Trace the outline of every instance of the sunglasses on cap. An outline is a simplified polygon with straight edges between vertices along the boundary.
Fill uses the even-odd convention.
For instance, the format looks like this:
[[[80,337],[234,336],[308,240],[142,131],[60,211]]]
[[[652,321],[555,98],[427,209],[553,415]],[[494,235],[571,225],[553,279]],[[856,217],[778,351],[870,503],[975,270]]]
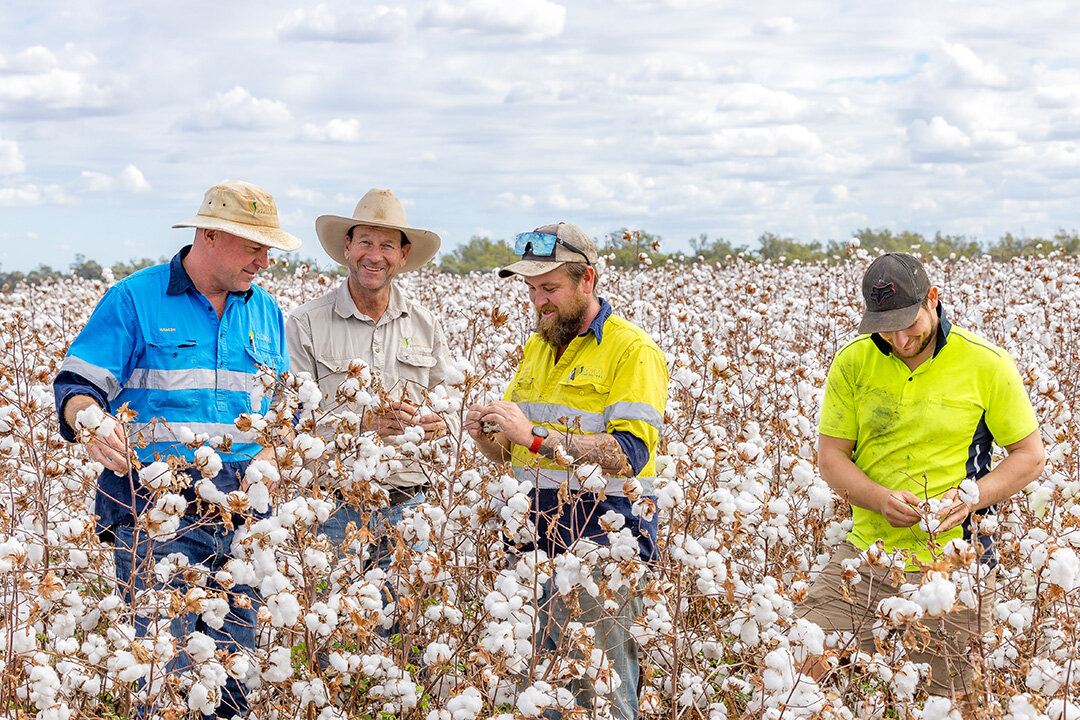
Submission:
[[[542,233],[533,231],[517,234],[514,249],[515,254],[524,255],[531,251],[532,256],[545,257],[554,255],[556,245],[560,245],[582,256],[585,260],[586,264],[591,265],[589,258],[582,250],[550,233]]]

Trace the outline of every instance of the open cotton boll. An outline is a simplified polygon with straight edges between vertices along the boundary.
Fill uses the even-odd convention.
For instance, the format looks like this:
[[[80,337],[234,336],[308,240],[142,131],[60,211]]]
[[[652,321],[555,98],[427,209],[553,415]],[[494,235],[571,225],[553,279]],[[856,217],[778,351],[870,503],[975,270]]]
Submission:
[[[960,485],[958,489],[958,499],[965,503],[975,506],[979,504],[980,495],[979,486],[975,479],[971,478],[966,478]]]
[[[173,475],[171,469],[167,463],[162,461],[155,461],[139,470],[139,480],[142,485],[152,490],[161,490],[170,486],[173,481]]]

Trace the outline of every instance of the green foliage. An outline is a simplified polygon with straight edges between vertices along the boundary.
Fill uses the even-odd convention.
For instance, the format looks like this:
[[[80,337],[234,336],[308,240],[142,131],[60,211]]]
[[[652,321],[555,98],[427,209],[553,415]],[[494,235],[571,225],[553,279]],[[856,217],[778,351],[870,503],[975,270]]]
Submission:
[[[467,274],[472,271],[486,271],[509,264],[517,258],[512,247],[505,240],[492,240],[486,237],[473,236],[469,242],[458,247],[442,259],[438,269],[444,272],[459,274]]]
[[[707,263],[725,262],[749,251],[745,245],[734,246],[728,241],[722,238],[709,240],[707,234],[703,233],[696,238],[691,238],[689,242],[692,250],[692,259],[700,259]]]
[[[758,238],[760,247],[755,254],[762,260],[811,262],[825,259],[827,257],[820,242],[803,243],[793,238],[783,238],[773,233],[765,233]]]
[[[642,230],[631,230],[625,228],[609,233],[604,242],[598,249],[601,255],[608,255],[608,265],[616,267],[635,267],[643,263],[657,265],[662,264],[668,257],[660,252],[661,237]]]

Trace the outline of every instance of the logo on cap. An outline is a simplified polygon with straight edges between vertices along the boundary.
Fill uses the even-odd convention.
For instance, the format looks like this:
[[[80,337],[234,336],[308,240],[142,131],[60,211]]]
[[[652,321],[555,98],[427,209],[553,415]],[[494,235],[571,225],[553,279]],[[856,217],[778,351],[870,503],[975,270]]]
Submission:
[[[881,284],[876,284],[871,288],[870,297],[879,307],[883,302],[895,295],[895,285],[891,282]]]

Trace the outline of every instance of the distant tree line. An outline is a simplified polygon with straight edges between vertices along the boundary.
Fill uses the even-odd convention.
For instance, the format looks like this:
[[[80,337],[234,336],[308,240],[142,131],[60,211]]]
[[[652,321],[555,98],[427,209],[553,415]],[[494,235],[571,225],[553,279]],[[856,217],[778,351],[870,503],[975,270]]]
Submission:
[[[609,264],[618,267],[696,262],[725,263],[741,257],[748,260],[804,263],[839,260],[846,256],[850,241],[831,240],[806,242],[768,232],[760,235],[756,249],[734,244],[723,238],[709,238],[705,233],[689,240],[690,252],[663,253],[661,238],[646,231],[623,228],[608,234],[599,243],[600,253],[608,257]],[[1071,255],[1080,254],[1080,232],[1060,230],[1051,238],[1004,236],[994,242],[983,244],[962,235],[936,234],[931,238],[909,231],[894,233],[887,229],[876,230],[865,228],[853,233],[861,247],[871,250],[913,252],[938,258],[988,256],[999,261],[1021,256],[1059,251]],[[516,257],[507,241],[475,236],[443,256],[438,266],[440,271],[461,274],[476,270],[483,271],[506,265]],[[0,269],[0,290],[6,291],[20,282],[36,283],[73,276],[89,279],[101,279],[104,269],[98,262],[78,253],[67,270],[57,270],[43,264],[27,273]],[[303,266],[317,267],[319,260],[278,258],[264,271],[276,277],[291,275]],[[168,262],[167,258],[143,259],[114,263],[109,269],[117,281],[147,266]],[[339,265],[336,271],[343,275],[347,270]]]
[[[609,264],[618,267],[633,267],[641,265],[664,265],[670,260],[682,263],[688,262],[725,263],[741,257],[750,260],[782,262],[800,262],[835,261],[845,257],[850,241],[805,242],[771,233],[764,233],[758,239],[758,247],[752,250],[745,245],[735,245],[723,238],[710,239],[705,233],[689,240],[690,252],[663,253],[660,237],[646,231],[623,228],[604,237],[598,245],[600,253],[607,256]],[[1009,233],[996,241],[984,245],[963,235],[945,235],[938,232],[931,238],[909,231],[895,233],[887,229],[875,230],[866,227],[852,234],[861,247],[869,250],[914,252],[938,258],[988,256],[999,261],[1018,256],[1061,251],[1067,254],[1080,254],[1080,232],[1059,230],[1052,238],[1018,238]],[[474,270],[486,270],[506,264],[514,257],[512,247],[505,241],[476,236],[443,257],[438,269],[445,272],[464,273]]]
[[[102,279],[105,268],[95,260],[88,259],[82,254],[76,254],[75,259],[66,271],[55,269],[48,265],[42,264],[27,273],[16,271],[5,271],[0,265],[0,290],[5,292],[13,288],[20,282],[35,284],[47,280],[55,280],[73,276],[91,280],[98,280]],[[293,274],[303,265],[314,267],[319,263],[312,259],[271,258],[271,265],[264,271],[275,277],[282,277]],[[110,268],[114,279],[118,280],[144,268],[168,262],[170,258],[161,258],[154,260],[147,257],[136,260],[115,263]]]

